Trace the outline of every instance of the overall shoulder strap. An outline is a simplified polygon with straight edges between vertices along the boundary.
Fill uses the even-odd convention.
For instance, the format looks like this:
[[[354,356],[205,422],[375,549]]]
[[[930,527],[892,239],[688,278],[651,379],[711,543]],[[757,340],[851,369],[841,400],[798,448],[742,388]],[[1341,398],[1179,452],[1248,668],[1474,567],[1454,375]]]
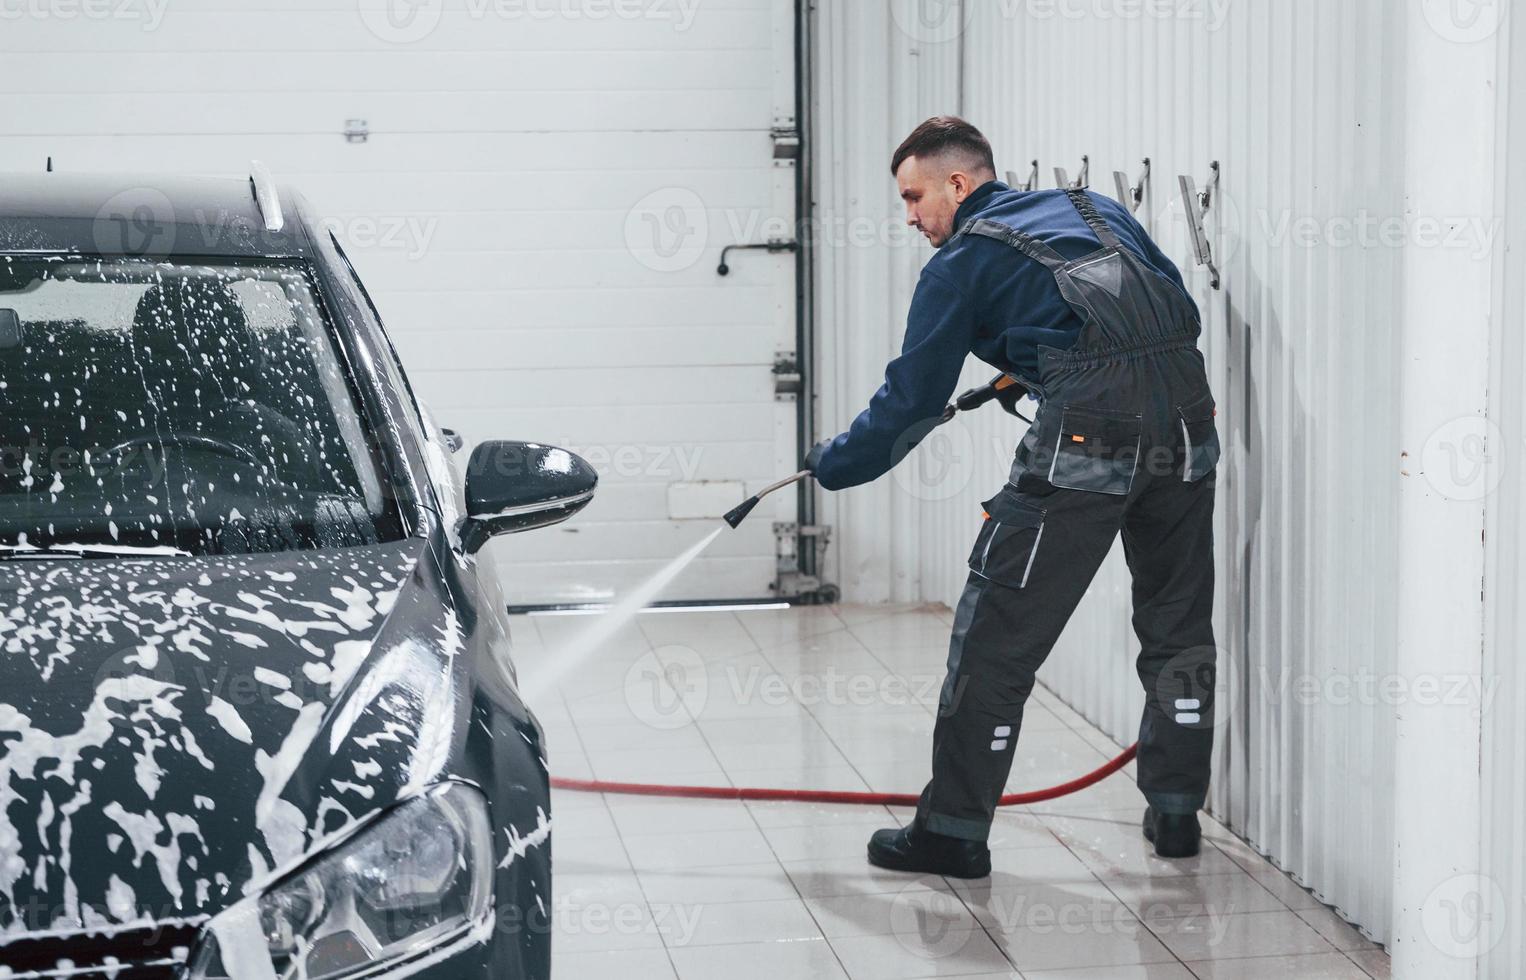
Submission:
[[[1120,245],[1118,237],[1102,217],[1084,190],[1071,188],[1066,190],[1067,196],[1097,237],[1103,247],[1116,247]]]
[[[1019,250],[1029,257],[1052,270],[1058,270],[1066,264],[1065,258],[1047,245],[1023,231],[988,219],[973,219],[960,230],[959,235],[972,234],[995,239]]]

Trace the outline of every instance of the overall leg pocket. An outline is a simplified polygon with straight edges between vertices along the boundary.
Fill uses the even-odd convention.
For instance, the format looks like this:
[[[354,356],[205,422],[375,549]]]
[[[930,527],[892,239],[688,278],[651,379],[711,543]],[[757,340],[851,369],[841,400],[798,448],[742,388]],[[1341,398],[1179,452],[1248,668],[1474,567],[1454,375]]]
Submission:
[[[1189,482],[1195,482],[1214,470],[1220,456],[1220,443],[1215,423],[1216,407],[1211,393],[1205,393],[1201,398],[1178,407],[1179,422],[1183,451],[1183,480]]]
[[[1120,495],[1127,494],[1131,488],[1140,451],[1142,418],[1140,414],[1066,405],[1063,412],[1048,475],[1049,482],[1054,486]]]
[[[983,504],[987,517],[981,529],[969,558],[969,567],[975,574],[997,584],[1016,589],[1024,588],[1029,580],[1044,530],[1045,510],[1021,500],[1009,487]]]

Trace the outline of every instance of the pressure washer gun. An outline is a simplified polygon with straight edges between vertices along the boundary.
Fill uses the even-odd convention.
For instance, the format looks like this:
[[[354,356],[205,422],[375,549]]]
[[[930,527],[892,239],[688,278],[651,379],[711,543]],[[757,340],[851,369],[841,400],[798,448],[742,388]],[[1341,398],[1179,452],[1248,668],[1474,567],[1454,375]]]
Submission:
[[[1016,404],[1029,393],[1027,388],[1016,379],[1004,372],[985,385],[965,391],[946,407],[939,421],[940,425],[949,421],[959,412],[974,410],[993,400],[997,400],[1007,412],[1027,422],[1032,422],[1016,411]],[[811,470],[802,470],[767,487],[724,515],[724,520],[735,530],[765,496],[810,476]]]
[[[1026,422],[1032,421],[1019,413],[1016,406],[1029,393],[1027,388],[1009,374],[998,374],[990,383],[962,392],[944,411],[940,423],[949,421],[959,412],[968,411],[978,408],[994,399],[999,401],[1005,411]]]

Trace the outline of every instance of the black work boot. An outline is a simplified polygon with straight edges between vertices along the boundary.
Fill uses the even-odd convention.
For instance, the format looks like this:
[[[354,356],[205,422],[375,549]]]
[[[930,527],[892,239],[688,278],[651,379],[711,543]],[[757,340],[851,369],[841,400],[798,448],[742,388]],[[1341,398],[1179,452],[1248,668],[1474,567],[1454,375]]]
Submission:
[[[891,870],[932,874],[967,879],[987,877],[991,871],[990,853],[986,843],[941,835],[929,831],[914,822],[905,827],[884,829],[875,832],[868,842],[868,860],[873,865]]]
[[[1170,858],[1194,856],[1200,851],[1201,827],[1196,813],[1186,814],[1173,814],[1157,813],[1148,805],[1143,816],[1143,833],[1145,838],[1153,843],[1158,856]]]

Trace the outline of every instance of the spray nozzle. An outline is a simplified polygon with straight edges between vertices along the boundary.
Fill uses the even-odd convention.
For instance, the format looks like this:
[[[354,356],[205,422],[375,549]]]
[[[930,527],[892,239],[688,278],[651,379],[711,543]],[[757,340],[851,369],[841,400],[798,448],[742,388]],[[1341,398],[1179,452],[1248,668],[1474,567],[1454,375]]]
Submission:
[[[811,470],[801,470],[795,474],[768,486],[755,495],[745,500],[737,507],[725,514],[723,518],[730,527],[736,529],[757,505],[763,497],[812,475]]]

